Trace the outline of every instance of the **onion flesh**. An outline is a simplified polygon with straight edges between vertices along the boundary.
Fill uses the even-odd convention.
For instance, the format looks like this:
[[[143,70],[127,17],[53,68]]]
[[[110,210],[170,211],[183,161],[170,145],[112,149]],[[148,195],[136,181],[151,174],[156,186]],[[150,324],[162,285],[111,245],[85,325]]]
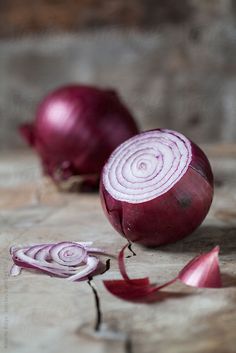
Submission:
[[[100,194],[104,211],[108,219],[116,230],[130,241],[139,243],[148,246],[156,246],[176,241],[192,233],[202,222],[208,213],[213,197],[213,176],[209,162],[202,150],[180,133],[164,129],[159,129],[142,133],[131,138],[119,146],[112,154],[104,167],[100,184]]]
[[[54,276],[64,278],[70,281],[74,281],[85,280],[92,276],[103,272],[105,267],[105,266],[96,255],[104,255],[113,256],[102,249],[90,247],[93,242],[59,242],[61,243],[43,244],[37,244],[30,246],[11,247],[10,251],[14,264],[11,269],[10,273],[12,276],[16,276],[20,274],[22,269],[28,269],[35,270]]]

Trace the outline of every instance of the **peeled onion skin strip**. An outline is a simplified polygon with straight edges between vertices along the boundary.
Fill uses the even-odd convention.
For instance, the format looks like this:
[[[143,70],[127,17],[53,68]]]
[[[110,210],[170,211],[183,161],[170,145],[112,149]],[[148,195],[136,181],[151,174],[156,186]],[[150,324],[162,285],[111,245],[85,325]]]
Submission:
[[[129,243],[127,244],[123,247],[119,253],[118,258],[118,263],[120,272],[124,280],[127,282],[133,283],[131,279],[129,277],[126,270],[124,259],[124,253],[126,249],[127,247],[128,249],[129,244]]]
[[[145,246],[153,247],[174,242],[192,233],[202,222],[208,213],[213,197],[213,176],[209,162],[203,151],[199,147],[182,135],[168,130],[154,130],[137,135],[124,143],[114,151],[105,165],[100,183],[100,195],[104,212],[113,227],[124,237],[130,241],[139,243]],[[157,150],[163,145],[167,146],[168,140],[174,154],[167,153],[163,156],[163,170],[150,179],[147,171],[149,167],[151,176],[154,169],[153,162],[159,169],[160,158],[153,161],[153,153],[149,156],[150,147]],[[132,170],[134,164],[132,156],[136,162],[138,149],[144,139],[146,145],[147,156],[140,154],[140,160],[136,163],[139,168],[143,164],[145,171],[138,184],[136,178],[142,172],[137,168]],[[125,161],[125,154],[129,154],[129,160]],[[145,163],[148,155],[151,162]],[[175,160],[179,158],[179,163]],[[179,156],[177,152],[179,147]]]
[[[53,276],[65,278],[71,281],[75,281],[86,280],[90,276],[98,274],[104,271],[105,266],[96,255],[97,254],[105,255],[105,250],[98,248],[92,248],[91,254],[89,245],[93,243],[63,242],[59,243],[45,244],[38,244],[27,247],[11,247],[10,250],[14,264],[10,273],[13,275],[19,275],[21,268],[31,269],[46,273]]]
[[[150,285],[142,285],[140,281],[143,279],[137,279],[132,281],[129,285],[125,280],[113,280],[115,281],[109,280],[103,281],[105,288],[112,294],[120,299],[133,302],[140,303],[150,303],[159,301],[163,300],[164,292],[160,291],[160,289],[165,287],[158,288],[153,287]],[[166,292],[165,295],[166,297]]]
[[[200,288],[218,288],[222,287],[222,282],[219,265],[219,260],[218,256],[219,252],[219,246],[217,246],[210,251],[210,252],[197,256],[188,263],[180,272],[178,276],[178,279],[187,285],[188,285]]]
[[[121,274],[123,278],[122,280],[107,280],[103,281],[104,285],[109,292],[115,296],[121,299],[133,302],[148,303],[158,301],[163,299],[163,292],[158,292],[162,289],[174,283],[178,280],[187,285],[199,288],[219,288],[222,286],[220,273],[218,256],[219,250],[218,246],[212,249],[210,252],[199,255],[186,264],[175,278],[161,285],[150,284],[149,278],[130,279],[127,274],[124,261],[124,252],[128,244],[119,253],[118,261]]]

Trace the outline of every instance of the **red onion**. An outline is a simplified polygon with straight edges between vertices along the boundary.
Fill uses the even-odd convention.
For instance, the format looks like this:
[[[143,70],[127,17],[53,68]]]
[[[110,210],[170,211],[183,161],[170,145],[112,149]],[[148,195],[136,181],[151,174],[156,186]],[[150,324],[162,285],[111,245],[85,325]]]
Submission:
[[[23,124],[20,128],[21,133],[28,143],[35,148],[41,158],[43,167],[44,173],[52,177],[54,181],[59,182],[66,180],[72,176],[79,175],[86,182],[88,186],[96,183],[102,168],[106,160],[114,149],[121,143],[132,136],[138,133],[138,128],[131,114],[113,90],[106,90],[88,86],[71,85],[60,88],[47,95],[38,107],[34,123],[30,124]]]
[[[15,276],[20,274],[22,268],[35,270],[55,276],[59,277],[66,278],[70,281],[84,280],[91,276],[104,272],[105,265],[100,261],[96,254],[113,256],[108,254],[102,249],[90,247],[91,242],[84,243],[72,242],[59,242],[61,243],[45,244],[39,244],[30,246],[18,247],[11,247],[10,250],[14,264],[11,269],[10,275]]]
[[[213,195],[213,176],[208,159],[200,148],[181,134],[172,130],[159,129],[142,133],[133,137],[122,144],[112,153],[103,170],[100,186],[100,193],[104,211],[112,225],[118,232],[129,240],[148,246],[155,246],[176,241],[192,233],[201,223],[207,214],[211,204]]]
[[[148,277],[143,278],[131,279],[130,278],[127,273],[124,261],[124,252],[128,244],[120,251],[118,259],[120,272],[123,278],[122,280],[107,280],[103,281],[106,288],[113,295],[121,299],[133,302],[148,303],[159,301],[166,297],[166,292],[160,292],[160,290],[170,285],[179,280],[185,284],[188,285],[199,288],[219,288],[222,286],[218,255],[219,251],[219,247],[217,246],[207,253],[197,256],[184,267],[175,278],[161,285],[151,284]]]

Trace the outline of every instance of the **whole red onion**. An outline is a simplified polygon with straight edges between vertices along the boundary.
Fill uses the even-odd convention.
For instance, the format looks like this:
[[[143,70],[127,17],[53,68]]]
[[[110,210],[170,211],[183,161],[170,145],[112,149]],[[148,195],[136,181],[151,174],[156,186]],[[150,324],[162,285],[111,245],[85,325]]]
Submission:
[[[34,147],[40,156],[45,174],[49,175],[57,182],[68,179],[71,175],[79,175],[89,182],[93,183],[98,177],[106,160],[114,149],[121,143],[132,136],[138,133],[138,128],[131,114],[118,97],[115,91],[96,88],[91,86],[72,85],[60,88],[47,95],[38,107],[35,120],[32,124],[25,124],[20,127],[20,131],[29,144]]]
[[[155,246],[176,241],[192,233],[201,223],[207,214],[211,204],[213,195],[213,176],[208,159],[200,148],[181,134],[170,130],[159,129],[142,133],[133,137],[119,146],[111,155],[103,170],[100,186],[100,193],[104,210],[110,222],[118,232],[129,240],[148,246]]]

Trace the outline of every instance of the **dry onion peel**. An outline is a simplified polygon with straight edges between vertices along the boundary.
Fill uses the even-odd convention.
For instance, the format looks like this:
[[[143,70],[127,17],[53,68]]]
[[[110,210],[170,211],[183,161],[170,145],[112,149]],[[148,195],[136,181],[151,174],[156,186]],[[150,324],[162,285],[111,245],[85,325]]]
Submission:
[[[222,283],[219,265],[219,260],[218,256],[219,252],[219,246],[216,246],[209,252],[198,256],[191,260],[180,272],[178,276],[178,279],[187,285],[200,288],[218,288],[222,287]]]
[[[90,276],[101,273],[104,271],[105,266],[96,255],[106,255],[111,257],[114,256],[102,249],[91,247],[92,242],[58,242],[60,243],[44,244],[37,244],[30,246],[11,247],[10,251],[14,264],[11,269],[10,273],[12,276],[16,276],[20,274],[22,268],[36,270],[54,276],[64,278],[70,281],[86,280]]]
[[[135,279],[130,279],[127,273],[124,261],[124,252],[128,245],[126,245],[119,253],[118,261],[120,272],[123,278],[122,280],[107,280],[103,281],[106,288],[113,295],[121,299],[133,302],[148,303],[164,299],[163,296],[157,294],[161,289],[170,285],[179,280],[185,284],[188,285],[199,288],[218,288],[222,287],[218,256],[219,252],[219,248],[218,246],[214,248],[209,252],[198,256],[191,260],[179,273],[175,278],[161,285],[151,284],[148,277]]]

